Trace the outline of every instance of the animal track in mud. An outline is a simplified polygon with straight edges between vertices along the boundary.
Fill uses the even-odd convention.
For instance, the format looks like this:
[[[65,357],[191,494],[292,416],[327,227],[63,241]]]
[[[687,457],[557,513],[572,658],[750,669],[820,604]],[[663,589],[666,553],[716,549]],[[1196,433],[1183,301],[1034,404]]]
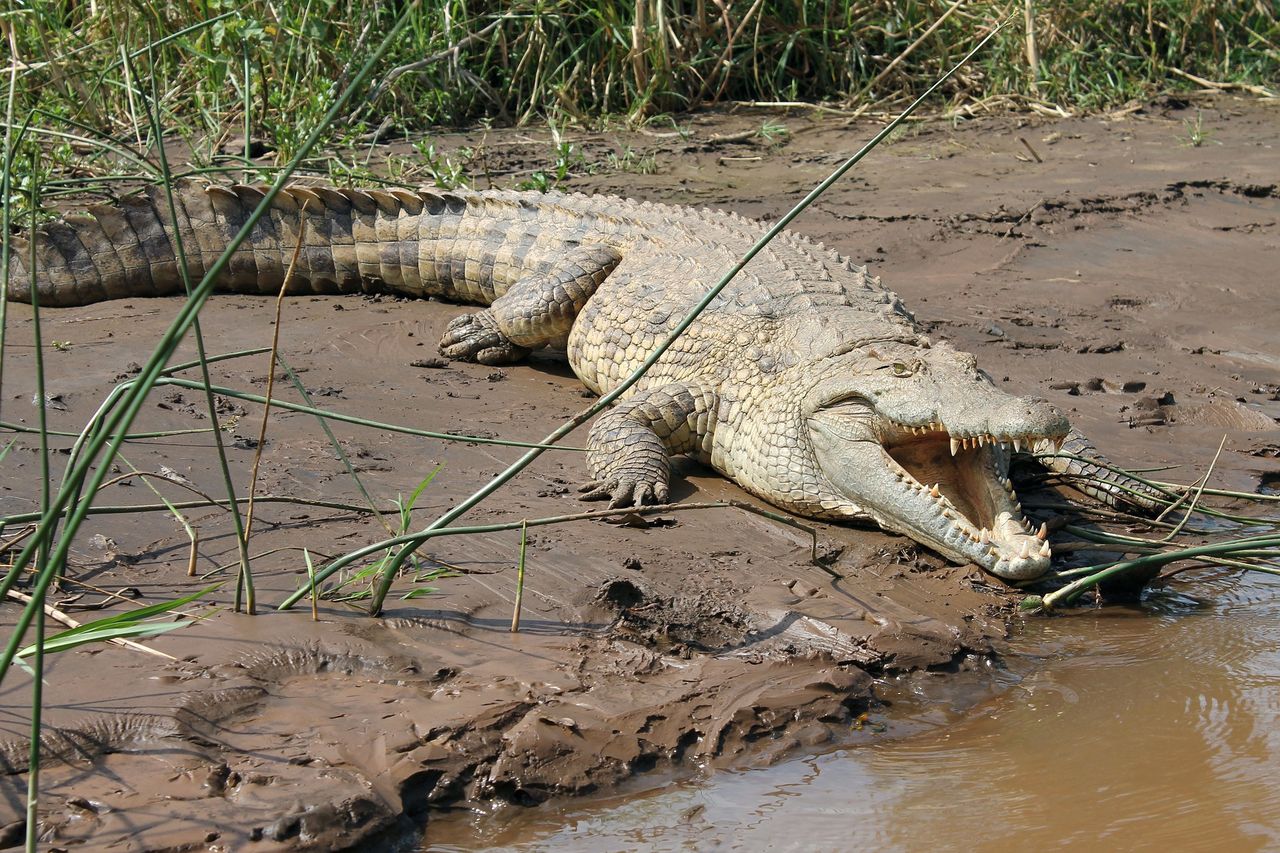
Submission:
[[[1106,218],[1137,214],[1154,207],[1165,208],[1188,203],[1197,190],[1211,191],[1223,195],[1235,195],[1250,199],[1280,199],[1280,187],[1275,184],[1245,184],[1222,180],[1188,180],[1175,182],[1157,190],[1142,190],[1116,195],[1103,195],[1074,198],[1068,194],[1040,200],[1030,207],[1010,209],[1002,205],[991,211],[975,213],[931,214],[910,213],[883,215],[844,212],[830,207],[823,211],[835,218],[848,221],[871,221],[885,223],[908,221],[930,222],[938,226],[934,239],[950,234],[985,234],[1001,237],[1028,237],[1018,229],[1028,225],[1051,231],[1053,226],[1071,222],[1090,215],[1099,215]],[[1222,230],[1253,230],[1270,226],[1266,223],[1253,223],[1247,226],[1229,226]],[[1085,223],[1075,222],[1077,228],[1087,227]]]
[[[622,578],[604,582],[596,595],[597,602],[616,611],[617,618],[610,632],[618,636],[662,651],[682,651],[716,653],[742,644],[758,619],[739,605],[704,592],[694,595],[668,597],[654,593],[641,584]]]
[[[41,740],[41,764],[90,762],[99,757],[168,739],[183,739],[206,745],[217,742],[216,734],[223,724],[273,698],[272,688],[294,680],[339,678],[349,685],[367,681],[402,689],[409,679],[427,684],[439,678],[420,678],[416,665],[409,661],[377,660],[346,652],[329,652],[313,645],[254,656],[244,661],[213,668],[240,680],[249,681],[220,689],[188,693],[178,700],[173,715],[126,713],[94,717],[74,726],[48,727]],[[8,775],[25,772],[29,764],[29,740],[0,742],[0,773]]]

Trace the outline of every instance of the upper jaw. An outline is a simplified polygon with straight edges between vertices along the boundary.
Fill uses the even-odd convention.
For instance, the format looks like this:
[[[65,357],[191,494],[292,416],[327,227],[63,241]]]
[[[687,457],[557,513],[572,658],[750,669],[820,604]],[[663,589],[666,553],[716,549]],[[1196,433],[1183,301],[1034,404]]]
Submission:
[[[877,431],[877,436],[881,443],[890,446],[921,438],[947,439],[950,453],[954,458],[961,450],[979,449],[988,445],[998,447],[1007,454],[1024,451],[1031,452],[1042,442],[1047,452],[1060,450],[1066,438],[1066,432],[1050,434],[1035,434],[1023,432],[1006,432],[1002,431],[984,432],[950,430],[937,420],[921,426],[911,426],[895,422],[882,416]]]
[[[920,467],[900,465],[889,450],[881,448],[880,457],[906,500],[926,503],[925,522],[902,531],[924,541],[947,556],[960,562],[973,562],[996,576],[1011,580],[1037,578],[1048,570],[1051,558],[1046,528],[1042,525],[1037,532],[1025,517],[1008,475],[1008,453],[997,446],[971,444],[972,449],[961,449],[956,455],[957,469],[963,476],[942,486],[941,481],[927,485],[916,479],[911,469],[920,474]]]
[[[903,533],[959,562],[973,562],[994,575],[1014,581],[1038,577],[1049,569],[1051,553],[1045,528],[1034,530],[1026,520],[1007,475],[1011,449],[1029,447],[1037,440],[1060,441],[1063,434],[950,432],[939,423],[910,425],[897,423],[881,415],[859,424],[825,418],[820,411],[810,418],[811,432],[822,470],[840,491],[885,527]]]

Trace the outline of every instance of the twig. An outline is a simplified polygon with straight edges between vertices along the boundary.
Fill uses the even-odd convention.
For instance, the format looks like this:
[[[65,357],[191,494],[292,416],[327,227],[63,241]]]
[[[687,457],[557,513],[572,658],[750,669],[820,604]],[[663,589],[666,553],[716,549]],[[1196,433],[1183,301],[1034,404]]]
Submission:
[[[171,661],[176,661],[179,659],[160,651],[119,637],[108,639],[110,643]],[[67,627],[72,629],[81,627],[81,623],[62,611],[45,602],[42,607],[47,615]],[[6,596],[29,605],[34,601],[32,597],[13,589],[7,592]]]
[[[1042,159],[1025,137],[1019,136],[1019,141],[1031,155],[1034,160],[1037,164],[1043,163]]]
[[[304,559],[307,569],[311,592],[310,596],[312,617],[313,622],[319,622],[318,607],[318,598],[315,580],[315,575],[314,566],[309,551],[304,548],[303,551]]]
[[[1265,87],[1246,83],[1226,82],[1217,82],[1208,80],[1175,67],[1170,66],[1168,70],[1173,73],[1199,85],[1205,88],[1222,91],[1233,90],[1246,91],[1264,98],[1277,98],[1276,94]]]
[[[1039,76],[1039,55],[1036,42],[1034,20],[1033,0],[1025,0],[1024,8],[1025,30],[1025,46],[1030,76],[1030,89],[1038,98],[1039,94],[1038,80]],[[1040,162],[1038,155],[1035,159]]]
[[[524,587],[527,539],[527,521],[521,521],[521,535],[517,573],[517,584],[510,632],[515,633],[519,632]]]
[[[1025,212],[1013,223],[1001,237],[1001,241],[1011,236],[1015,229],[1025,221],[1044,203],[1044,199],[1040,199]]]
[[[272,339],[267,368],[266,392],[264,396],[264,409],[251,469],[251,477],[244,529],[246,544],[251,534],[255,506],[254,499],[261,457],[266,440],[266,434],[269,421],[276,368],[283,304],[287,290],[292,281],[307,229],[306,208],[309,198],[298,211],[299,230],[296,244],[284,277],[276,300]]]

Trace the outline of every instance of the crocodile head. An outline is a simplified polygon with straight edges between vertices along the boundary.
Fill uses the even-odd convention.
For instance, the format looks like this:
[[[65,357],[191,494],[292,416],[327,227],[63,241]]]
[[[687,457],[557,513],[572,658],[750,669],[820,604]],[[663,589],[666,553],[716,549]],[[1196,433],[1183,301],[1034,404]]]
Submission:
[[[1059,445],[1069,428],[1064,416],[1044,402],[1003,393],[977,367],[974,357],[943,344],[928,346],[889,341],[832,356],[818,367],[821,378],[808,395],[802,408],[819,469],[840,496],[884,527],[906,534],[955,561],[971,562],[1004,579],[1025,579],[1039,576],[1049,567],[1050,551],[1044,529],[1029,528],[1008,477],[1011,452],[1031,448],[1041,439]]]

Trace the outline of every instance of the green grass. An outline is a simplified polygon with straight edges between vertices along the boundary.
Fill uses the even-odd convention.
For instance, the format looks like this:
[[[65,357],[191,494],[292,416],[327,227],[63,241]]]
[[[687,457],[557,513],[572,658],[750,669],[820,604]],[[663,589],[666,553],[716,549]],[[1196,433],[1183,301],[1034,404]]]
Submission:
[[[1191,0],[1058,0],[1033,4],[1034,74],[1021,3],[965,3],[922,39],[951,2],[767,0],[720,5],[704,0],[469,0],[437,0],[421,5],[339,120],[323,130],[317,150],[300,167],[351,180],[409,169],[407,180],[453,186],[462,180],[461,166],[427,148],[396,162],[372,162],[371,142],[395,133],[419,136],[437,125],[482,121],[597,124],[622,118],[639,121],[728,101],[842,102],[851,108],[912,98],[1004,17],[1016,13],[1019,23],[1004,30],[984,56],[945,85],[941,102],[956,107],[977,102],[1018,107],[1033,101],[1073,110],[1101,109],[1168,89],[1198,88],[1185,74],[1215,82],[1272,88],[1280,77],[1280,22],[1274,3]],[[292,160],[392,21],[397,5],[363,0],[264,0],[109,5],[28,2],[11,5],[2,19],[12,30],[18,59],[13,117],[32,117],[9,192],[19,200],[40,180],[48,197],[109,185],[123,176],[157,171],[146,154],[154,148],[151,111],[166,130],[169,146],[195,169],[229,171],[251,180],[268,180],[272,175],[242,161],[246,139],[278,167]],[[563,157],[528,182],[538,188],[554,186],[569,161]],[[36,175],[26,166],[32,146],[42,149]],[[163,81],[149,106],[148,80]],[[366,151],[366,157],[339,156],[336,151]]]

